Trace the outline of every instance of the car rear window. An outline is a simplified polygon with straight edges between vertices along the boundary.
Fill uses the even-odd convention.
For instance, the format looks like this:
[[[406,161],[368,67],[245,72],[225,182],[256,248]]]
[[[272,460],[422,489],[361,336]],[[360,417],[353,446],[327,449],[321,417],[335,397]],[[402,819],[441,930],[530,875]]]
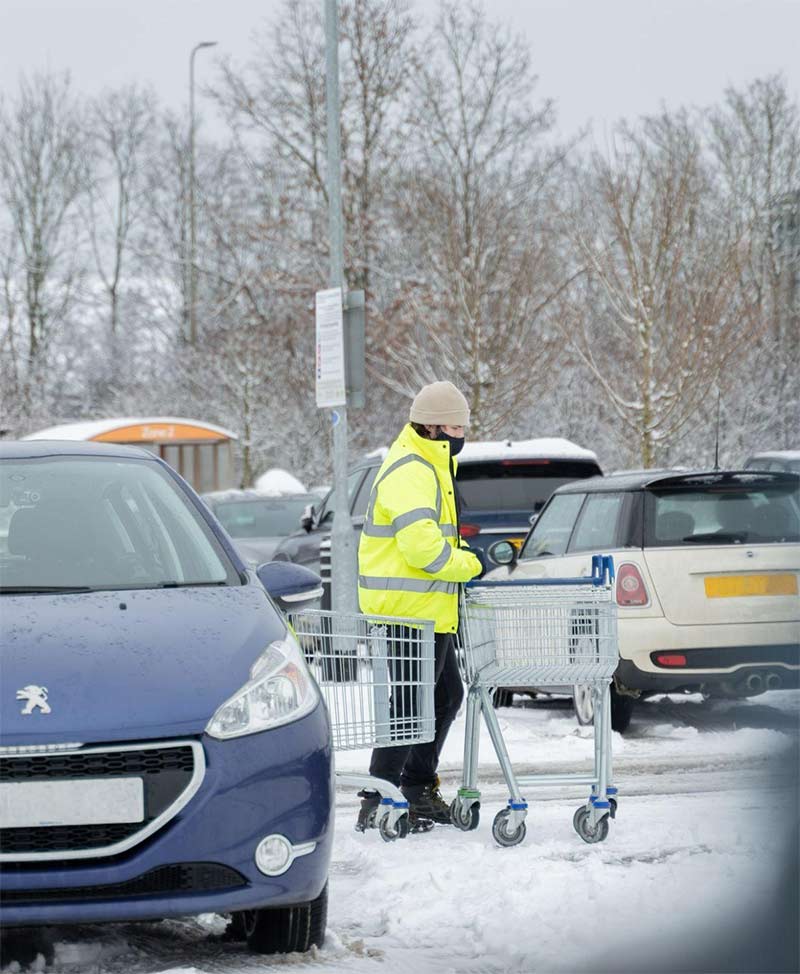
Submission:
[[[797,487],[790,485],[754,487],[662,490],[647,493],[645,504],[645,546],[650,547],[687,546],[702,544],[756,544],[800,541],[800,510]]]
[[[597,464],[572,461],[540,460],[533,461],[513,459],[487,462],[466,462],[459,466],[457,477],[458,485],[464,508],[473,511],[522,511],[532,514],[539,511],[557,488],[566,483],[600,474]]]

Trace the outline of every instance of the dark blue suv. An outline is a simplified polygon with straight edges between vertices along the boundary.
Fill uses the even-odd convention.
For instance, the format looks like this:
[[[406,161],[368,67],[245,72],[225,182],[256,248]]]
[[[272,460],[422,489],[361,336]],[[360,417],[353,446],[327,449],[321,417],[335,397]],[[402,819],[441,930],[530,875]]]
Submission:
[[[295,638],[274,601],[281,594],[318,596],[320,580],[293,566],[268,565],[249,572],[216,521],[187,484],[162,461],[139,449],[109,445],[37,441],[0,445],[0,615],[2,630],[0,733],[0,901],[4,926],[147,919],[212,912],[232,914],[233,930],[260,953],[302,950],[323,943],[332,837],[332,759],[328,716]],[[285,572],[304,576],[287,587]]]

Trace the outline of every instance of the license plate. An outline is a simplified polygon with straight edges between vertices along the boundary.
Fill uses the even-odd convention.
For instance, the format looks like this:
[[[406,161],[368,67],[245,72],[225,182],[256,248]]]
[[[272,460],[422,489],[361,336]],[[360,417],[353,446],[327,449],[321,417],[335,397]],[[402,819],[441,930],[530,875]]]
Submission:
[[[133,823],[144,821],[144,791],[142,778],[103,778],[102,779],[7,782],[0,783],[0,827],[8,828]]]
[[[798,591],[797,575],[793,574],[749,574],[712,577],[704,578],[705,593],[708,598],[797,595]]]

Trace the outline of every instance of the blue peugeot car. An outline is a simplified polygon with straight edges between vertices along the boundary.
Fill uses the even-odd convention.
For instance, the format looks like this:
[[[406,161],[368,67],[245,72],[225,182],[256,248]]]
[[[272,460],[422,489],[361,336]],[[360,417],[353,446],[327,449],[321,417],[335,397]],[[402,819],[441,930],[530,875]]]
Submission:
[[[277,605],[283,597],[296,606],[320,594],[318,576],[297,566],[270,564],[249,572],[206,507],[170,466],[141,449],[100,444],[33,441],[0,445],[0,913],[4,927],[166,918],[212,912],[232,915],[231,936],[240,936],[257,953],[303,951],[324,941],[332,834],[333,771],[328,714],[297,642]]]

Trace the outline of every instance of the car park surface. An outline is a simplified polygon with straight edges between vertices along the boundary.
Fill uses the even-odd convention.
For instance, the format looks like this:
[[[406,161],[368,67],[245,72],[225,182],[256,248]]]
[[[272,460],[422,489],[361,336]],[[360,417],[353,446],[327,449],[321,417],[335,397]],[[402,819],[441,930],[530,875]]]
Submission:
[[[0,552],[0,607],[3,635],[0,728],[0,898],[4,926],[152,919],[214,911],[234,914],[234,929],[257,951],[303,950],[323,940],[331,843],[332,763],[328,718],[301,651],[260,577],[247,569],[201,500],[164,462],[138,449],[107,445],[36,441],[0,445],[0,507],[11,512]],[[318,591],[318,580],[305,574],[288,585],[274,564],[262,575],[275,595]]]
[[[658,691],[698,692],[731,697],[754,695],[768,689],[797,687],[800,676],[800,517],[799,476],[790,473],[745,471],[644,471],[588,480],[559,488],[543,511],[518,557],[510,547],[492,552],[507,564],[489,574],[490,578],[576,577],[590,573],[593,552],[612,554],[617,567],[616,596],[619,607],[620,662],[612,690],[612,716],[615,729],[625,730],[636,698]],[[575,700],[581,720],[579,690]]]

